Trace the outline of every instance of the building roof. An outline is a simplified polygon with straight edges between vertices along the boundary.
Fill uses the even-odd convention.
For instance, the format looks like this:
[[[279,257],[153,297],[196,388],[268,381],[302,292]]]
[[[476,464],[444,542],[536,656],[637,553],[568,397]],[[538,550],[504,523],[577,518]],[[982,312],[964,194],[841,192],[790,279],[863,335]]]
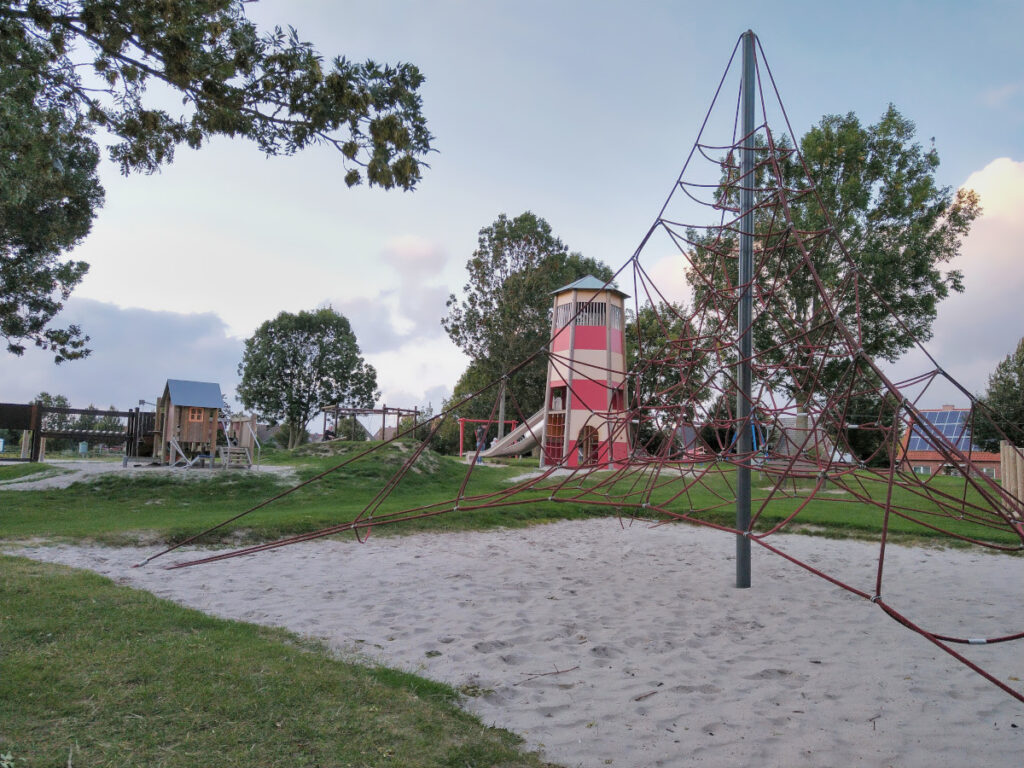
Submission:
[[[224,404],[218,383],[190,381],[186,380],[167,379],[165,390],[169,394],[171,402],[178,406],[185,406],[207,408],[220,408]]]
[[[605,282],[594,276],[589,274],[571,283],[550,293],[557,294],[572,290],[606,290],[610,292],[615,293],[627,298],[629,295],[621,291],[612,285],[606,286]]]

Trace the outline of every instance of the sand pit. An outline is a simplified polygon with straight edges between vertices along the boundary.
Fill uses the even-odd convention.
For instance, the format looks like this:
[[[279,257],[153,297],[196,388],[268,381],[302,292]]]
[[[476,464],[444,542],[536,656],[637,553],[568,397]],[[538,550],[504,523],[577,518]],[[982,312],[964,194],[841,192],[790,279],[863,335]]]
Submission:
[[[279,626],[326,639],[334,648],[451,683],[469,693],[465,705],[488,722],[513,730],[552,761],[569,766],[922,766],[1019,766],[1024,749],[1024,706],[883,614],[881,610],[754,546],[753,589],[732,589],[734,538],[717,532],[680,526],[656,528],[601,519],[514,530],[372,539],[367,544],[321,541],[200,567],[166,572],[162,566],[183,559],[179,552],[135,570],[129,567],[154,550],[59,546],[29,548],[18,553],[91,569],[124,583],[219,616]],[[937,631],[976,637],[1016,632],[1024,622],[1024,559],[975,551],[889,547],[885,598],[911,618]],[[782,548],[865,590],[874,583],[876,546],[862,542],[792,536],[775,538]],[[966,647],[967,654],[1019,690],[1024,686],[1024,653],[1020,643]]]

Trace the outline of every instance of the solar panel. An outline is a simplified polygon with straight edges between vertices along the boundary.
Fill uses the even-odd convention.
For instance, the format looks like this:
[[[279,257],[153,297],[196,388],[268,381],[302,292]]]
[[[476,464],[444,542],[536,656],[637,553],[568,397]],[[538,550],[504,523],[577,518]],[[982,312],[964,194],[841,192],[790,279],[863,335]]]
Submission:
[[[970,431],[967,425],[969,410],[956,410],[928,411],[921,413],[934,427],[934,431],[942,434],[949,442],[962,452],[977,451],[982,450],[971,443]],[[936,450],[935,442],[927,437],[919,424],[913,424],[907,446],[907,451],[932,451]]]

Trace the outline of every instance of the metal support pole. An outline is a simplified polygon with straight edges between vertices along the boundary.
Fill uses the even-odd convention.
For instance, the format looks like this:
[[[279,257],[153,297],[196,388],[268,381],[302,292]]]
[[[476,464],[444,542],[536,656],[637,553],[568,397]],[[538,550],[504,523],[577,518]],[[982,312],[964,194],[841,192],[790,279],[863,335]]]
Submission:
[[[743,36],[741,101],[743,144],[741,153],[740,204],[741,213],[739,246],[738,287],[740,293],[737,312],[738,346],[736,418],[736,529],[742,532],[736,536],[736,588],[749,588],[751,584],[750,541],[747,535],[751,519],[751,445],[750,414],[751,410],[752,302],[754,199],[753,193],[755,76],[754,55],[754,33],[749,29]]]

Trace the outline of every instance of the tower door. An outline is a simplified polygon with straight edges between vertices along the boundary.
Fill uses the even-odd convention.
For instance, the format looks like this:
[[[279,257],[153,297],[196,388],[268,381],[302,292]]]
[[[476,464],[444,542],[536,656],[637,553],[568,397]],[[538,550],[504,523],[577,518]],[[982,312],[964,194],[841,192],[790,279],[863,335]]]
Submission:
[[[593,466],[598,464],[599,460],[599,441],[598,430],[592,426],[584,426],[579,433],[577,442],[579,466]]]

